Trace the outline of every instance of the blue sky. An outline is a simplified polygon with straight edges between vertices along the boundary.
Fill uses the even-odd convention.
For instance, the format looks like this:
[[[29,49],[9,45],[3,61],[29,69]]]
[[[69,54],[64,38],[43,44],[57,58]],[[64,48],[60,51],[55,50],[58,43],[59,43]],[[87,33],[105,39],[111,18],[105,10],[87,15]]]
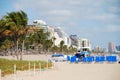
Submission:
[[[25,11],[28,15],[29,20],[29,24],[32,24],[33,20],[37,19],[41,19],[45,21],[48,25],[57,26],[61,27],[68,35],[72,34],[76,34],[77,35],[81,38],[86,38],[90,39],[92,46],[92,47],[97,46],[107,48],[108,44],[108,42],[113,42],[117,44],[118,45],[120,45],[120,4],[120,0],[1,0],[0,3],[0,18],[3,16],[8,12],[21,10]]]

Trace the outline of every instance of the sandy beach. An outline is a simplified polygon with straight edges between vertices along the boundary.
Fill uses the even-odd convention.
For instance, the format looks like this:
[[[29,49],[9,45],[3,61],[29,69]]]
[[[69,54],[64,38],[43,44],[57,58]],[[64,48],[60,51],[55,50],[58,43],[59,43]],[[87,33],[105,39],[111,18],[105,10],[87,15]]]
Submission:
[[[78,64],[66,62],[58,62],[60,63],[55,63],[55,64],[54,68],[45,70],[46,71],[37,71],[35,74],[32,70],[28,75],[28,71],[21,72],[17,72],[16,78],[12,77],[15,75],[11,75],[3,77],[2,80],[120,80],[120,64],[112,63],[108,63],[110,64],[106,63],[100,64],[96,63],[86,64],[78,63]],[[38,57],[37,55],[35,59],[35,55],[31,57],[34,57],[34,59],[38,60],[40,60],[36,58]],[[29,60],[32,59],[33,60],[30,56],[25,60]],[[49,57],[50,56],[46,57],[49,58]],[[43,54],[42,57],[43,59]],[[29,57],[30,59],[28,59]]]
[[[48,60],[50,57],[50,55],[43,55],[37,54],[39,55],[23,55],[23,58],[22,59],[24,60],[37,61],[41,60],[44,61]],[[13,60],[11,59],[16,60],[17,60],[16,56],[0,56],[0,58],[3,58]],[[20,59],[20,56],[19,57]]]

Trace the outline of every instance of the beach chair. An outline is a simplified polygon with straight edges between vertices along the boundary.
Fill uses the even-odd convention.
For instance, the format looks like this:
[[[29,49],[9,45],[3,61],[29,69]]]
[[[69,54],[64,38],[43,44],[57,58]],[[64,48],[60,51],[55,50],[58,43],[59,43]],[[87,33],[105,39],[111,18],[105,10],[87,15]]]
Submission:
[[[100,56],[96,56],[95,58],[95,62],[100,62],[99,57]]]
[[[91,56],[92,62],[94,61],[94,56]]]
[[[76,56],[73,56],[74,60],[73,58],[74,62],[76,62]]]
[[[112,62],[117,62],[117,57],[116,56],[112,56]]]
[[[94,61],[94,57],[93,56],[89,56],[88,58],[87,56],[87,62],[88,62],[90,63]]]
[[[71,59],[71,57],[69,56],[67,56],[67,61],[70,61]]]
[[[71,63],[76,62],[76,56],[72,56],[70,61]]]
[[[110,57],[108,56],[106,56],[106,61],[109,62],[110,61]]]
[[[80,62],[80,58],[77,58],[76,56],[76,63]]]
[[[115,56],[106,56],[106,60],[109,62],[117,62],[117,57]]]
[[[72,63],[74,62],[73,57],[73,55],[70,60],[71,64]]]
[[[90,63],[94,61],[94,57],[92,56],[86,56],[88,57],[84,57],[82,60],[83,63]]]
[[[90,62],[90,57],[86,57],[86,62]]]
[[[105,57],[103,56],[99,56],[99,60],[100,62],[104,62],[105,61]]]
[[[87,57],[84,57],[82,60],[82,62],[86,63],[87,61]]]
[[[108,62],[112,62],[112,56],[106,56],[106,61]]]

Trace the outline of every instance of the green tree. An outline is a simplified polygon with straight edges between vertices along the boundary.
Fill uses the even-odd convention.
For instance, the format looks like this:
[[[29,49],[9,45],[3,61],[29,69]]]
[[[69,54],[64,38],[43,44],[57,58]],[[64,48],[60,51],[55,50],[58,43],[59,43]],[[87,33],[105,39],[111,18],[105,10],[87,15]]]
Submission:
[[[0,51],[4,51],[8,50],[9,47],[9,49],[13,46],[13,42],[12,42],[10,37],[8,36],[11,34],[7,34],[11,32],[10,31],[5,29],[9,28],[6,26],[6,22],[2,19],[0,21]]]
[[[24,28],[26,28],[28,17],[27,19],[27,14],[26,13],[22,11],[17,11],[19,12],[15,12],[7,13],[6,17],[5,15],[3,19],[4,20],[6,24],[5,23],[6,28],[7,29],[2,32],[3,35],[12,37],[12,38],[14,42],[15,49],[15,53],[17,57],[18,60],[18,42],[20,37],[24,37],[22,39],[24,40],[26,32],[25,33],[26,29]]]
[[[50,50],[53,44],[52,40],[45,40],[45,43],[44,43],[46,51],[49,52],[49,48]]]
[[[60,51],[63,52],[64,41],[62,40],[60,43]]]
[[[28,28],[27,26],[28,18],[26,13],[22,11],[17,12],[18,15],[20,20],[20,24],[18,25],[22,26],[19,31],[20,35],[21,38],[20,38],[22,42],[22,47],[21,58],[20,58],[22,61],[22,56],[24,49],[24,45],[27,32]]]
[[[51,39],[48,39],[49,35],[49,32],[45,32],[44,29],[38,29],[40,30],[36,30],[35,33],[31,33],[27,38],[27,41],[29,44],[30,45],[36,46],[37,50],[38,48],[41,54],[41,51],[48,51],[52,45],[53,43]]]
[[[78,50],[71,45],[69,48],[69,53],[73,53],[77,51]]]
[[[63,51],[68,53],[68,50],[67,45],[64,45],[63,47]]]
[[[51,49],[51,50],[53,53],[58,52],[60,51],[58,46],[53,46]]]

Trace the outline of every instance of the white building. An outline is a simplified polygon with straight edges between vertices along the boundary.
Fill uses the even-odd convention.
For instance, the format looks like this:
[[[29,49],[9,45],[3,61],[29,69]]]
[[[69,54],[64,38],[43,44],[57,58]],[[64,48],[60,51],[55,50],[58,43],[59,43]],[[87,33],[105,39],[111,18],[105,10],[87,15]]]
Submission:
[[[77,48],[78,44],[78,39],[77,35],[70,35],[71,42],[72,46],[76,46]]]
[[[47,30],[50,34],[49,35],[49,39],[53,39],[55,34],[54,33],[54,27],[50,26],[47,26],[46,30],[47,28]]]
[[[105,52],[105,48],[99,47],[101,46],[97,46],[95,47],[94,48],[94,52],[98,53],[102,53]]]
[[[44,31],[50,32],[49,40],[50,39],[55,38],[54,45],[59,46],[60,46],[60,42],[63,41],[64,41],[64,45],[67,45],[68,48],[71,44],[71,42],[69,36],[59,27],[55,28],[51,26],[48,26],[45,21],[41,20],[34,20],[33,22],[37,29],[44,29]]]
[[[46,25],[46,22],[42,20],[34,20],[33,23],[38,26],[38,25],[42,26],[40,25]]]
[[[58,27],[57,29],[56,27],[54,31],[55,35],[54,35],[56,39],[55,41],[55,45],[58,46],[59,46],[61,41],[64,41],[64,45],[67,45],[68,48],[71,44],[70,38],[69,37],[62,29]]]
[[[86,39],[82,38],[84,39],[78,39],[78,50],[83,51],[90,51],[91,49],[91,47],[90,40]]]
[[[57,33],[56,31],[54,34],[55,40],[55,44],[54,42],[55,46],[59,46],[61,41],[64,39],[62,37],[61,39]]]
[[[34,20],[33,23],[34,23],[34,27],[39,30],[40,29],[44,29],[44,31],[48,31],[48,27],[45,21],[41,20]]]
[[[113,53],[116,52],[116,46],[114,42],[109,42],[108,45],[108,51],[109,53]]]

